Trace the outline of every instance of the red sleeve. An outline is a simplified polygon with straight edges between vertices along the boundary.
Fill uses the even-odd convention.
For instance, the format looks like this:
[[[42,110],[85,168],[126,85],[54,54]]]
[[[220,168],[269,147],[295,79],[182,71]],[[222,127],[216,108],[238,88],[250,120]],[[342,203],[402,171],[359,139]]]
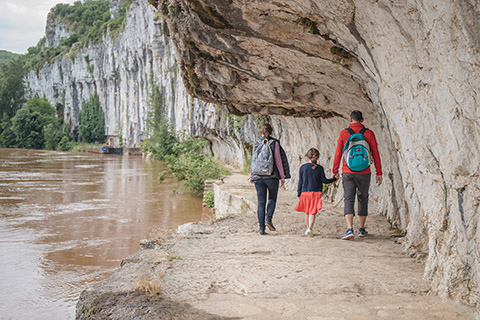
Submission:
[[[382,169],[380,157],[378,150],[378,147],[375,135],[371,130],[366,131],[372,133],[365,136],[365,137],[371,149],[377,176],[381,176],[383,173],[382,174]]]
[[[337,145],[334,158],[333,167],[332,171],[334,175],[335,174],[339,172],[339,168],[342,158],[344,144],[343,133],[344,130],[342,130],[339,135],[338,142],[337,140]]]

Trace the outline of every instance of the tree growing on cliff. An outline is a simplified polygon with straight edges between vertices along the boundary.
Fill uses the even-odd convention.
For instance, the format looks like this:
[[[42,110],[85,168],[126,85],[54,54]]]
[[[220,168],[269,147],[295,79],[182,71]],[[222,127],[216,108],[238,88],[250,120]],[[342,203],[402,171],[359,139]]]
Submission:
[[[55,114],[55,109],[50,105],[48,101],[44,99],[35,98],[28,101],[24,107],[17,111],[12,120],[12,130],[16,137],[17,146],[21,148],[36,149],[40,149],[44,148],[45,144],[44,130],[50,123],[57,124],[57,120]]]
[[[99,98],[97,94],[93,94],[88,101],[84,101],[82,105],[82,109],[79,114],[79,132],[84,141],[91,143],[94,142],[103,142],[105,138],[105,120],[104,113],[100,105]]]

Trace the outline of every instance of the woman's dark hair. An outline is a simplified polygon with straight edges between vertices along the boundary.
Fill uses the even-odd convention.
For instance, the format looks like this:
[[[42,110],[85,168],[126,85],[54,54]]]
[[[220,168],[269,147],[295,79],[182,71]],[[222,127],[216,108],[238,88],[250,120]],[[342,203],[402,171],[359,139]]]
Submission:
[[[316,169],[317,165],[317,163],[316,163],[319,157],[319,151],[315,148],[311,148],[307,151],[306,156],[313,164],[314,164],[313,169]]]
[[[361,111],[356,110],[352,111],[352,112],[350,116],[353,120],[358,122],[363,121],[363,116]]]
[[[268,137],[272,134],[273,130],[270,124],[267,123],[267,124],[262,125],[259,132],[266,137]]]

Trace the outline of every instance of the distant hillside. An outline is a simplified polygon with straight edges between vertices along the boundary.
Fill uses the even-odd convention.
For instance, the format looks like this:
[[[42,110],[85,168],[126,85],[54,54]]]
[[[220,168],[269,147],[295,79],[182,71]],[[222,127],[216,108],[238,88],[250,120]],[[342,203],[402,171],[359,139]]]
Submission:
[[[0,50],[0,65],[7,62],[12,59],[20,55],[4,50]]]

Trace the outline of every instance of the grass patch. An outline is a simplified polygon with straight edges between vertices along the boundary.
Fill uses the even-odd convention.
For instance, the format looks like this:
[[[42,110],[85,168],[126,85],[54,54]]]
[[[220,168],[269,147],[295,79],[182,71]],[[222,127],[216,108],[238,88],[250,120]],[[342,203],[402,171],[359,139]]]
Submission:
[[[160,294],[161,286],[161,278],[163,278],[163,274],[162,273],[158,275],[160,276],[155,277],[151,276],[147,276],[145,275],[138,279],[135,289],[135,291],[137,291],[143,293],[152,299],[158,299]]]

